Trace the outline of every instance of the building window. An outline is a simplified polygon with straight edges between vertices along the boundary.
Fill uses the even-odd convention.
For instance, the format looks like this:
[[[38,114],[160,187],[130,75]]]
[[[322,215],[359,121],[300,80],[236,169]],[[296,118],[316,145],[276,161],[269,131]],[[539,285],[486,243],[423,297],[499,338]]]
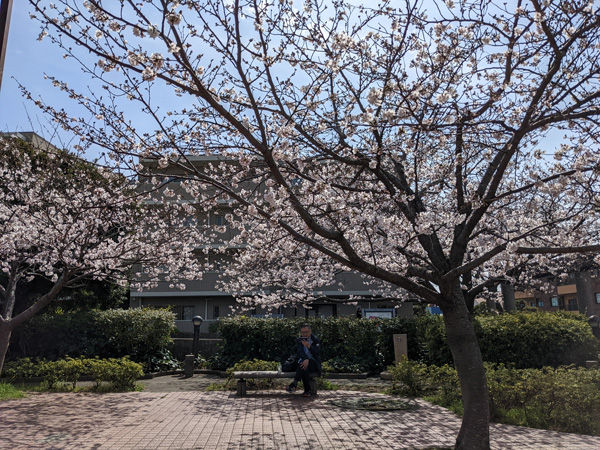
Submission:
[[[213,218],[213,225],[219,226],[223,226],[227,225],[227,221],[225,216],[220,214],[216,214]]]
[[[597,305],[598,304],[600,304],[600,293],[595,293],[595,297]]]
[[[220,306],[214,306],[213,309],[213,319],[218,319],[220,314],[219,307]]]
[[[186,216],[183,221],[183,225],[186,227],[190,227],[195,228],[199,227],[199,222],[197,218],[192,216]]]
[[[536,302],[531,302],[530,305],[532,307],[536,307]]]
[[[571,311],[577,311],[578,309],[577,299],[575,298],[573,298],[568,300],[568,310]]]
[[[551,297],[551,306],[556,307],[560,306],[559,305],[559,301],[558,296],[555,296]]]
[[[195,307],[193,306],[185,306],[177,305],[172,307],[172,312],[173,312],[175,316],[175,320],[190,320],[194,317]]]
[[[544,305],[544,302],[540,300],[538,302],[538,306],[541,307],[545,306]]]

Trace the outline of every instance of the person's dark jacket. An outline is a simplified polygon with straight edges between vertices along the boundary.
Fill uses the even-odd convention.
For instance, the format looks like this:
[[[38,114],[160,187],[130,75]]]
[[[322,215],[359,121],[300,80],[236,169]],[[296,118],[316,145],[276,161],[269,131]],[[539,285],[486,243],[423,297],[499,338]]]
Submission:
[[[310,339],[312,343],[309,349],[308,349],[312,356],[316,364],[318,373],[321,374],[322,370],[321,357],[320,352],[321,348],[321,344],[319,338],[312,334],[311,335]],[[305,352],[305,348],[300,337],[296,340],[297,358],[297,362],[300,363],[308,358]]]

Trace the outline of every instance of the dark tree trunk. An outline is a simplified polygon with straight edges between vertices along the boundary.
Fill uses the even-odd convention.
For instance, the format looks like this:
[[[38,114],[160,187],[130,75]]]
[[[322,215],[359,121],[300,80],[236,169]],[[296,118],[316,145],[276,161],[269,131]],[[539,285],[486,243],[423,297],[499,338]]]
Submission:
[[[9,321],[0,320],[0,374],[2,373],[4,361],[8,350],[10,339],[12,333],[12,329],[11,324]]]
[[[501,289],[503,297],[504,303],[504,308],[506,312],[516,312],[515,291],[514,286],[507,284],[501,284]]]
[[[486,300],[486,305],[488,312],[492,312],[493,313],[497,312],[497,309],[496,302],[494,299],[488,298]]]
[[[16,316],[12,317],[16,296],[16,288],[19,277],[14,275],[9,281],[8,286],[5,290],[4,294],[6,302],[0,318],[0,374],[3,366],[5,357],[8,350],[11,333],[16,327],[30,319],[36,315],[56,297],[63,287],[67,286],[69,281],[72,280],[72,273],[65,269],[59,278],[52,287],[49,292],[40,297],[35,303]]]
[[[577,293],[577,299],[579,312],[588,316],[593,315],[595,310],[594,295],[592,284],[591,273],[588,271],[583,271],[575,274],[575,278]]]
[[[461,428],[456,441],[456,450],[489,450],[490,446],[489,437],[489,397],[482,357],[471,316],[459,290],[451,299],[452,305],[442,307],[448,342],[458,374],[461,389],[464,412]]]

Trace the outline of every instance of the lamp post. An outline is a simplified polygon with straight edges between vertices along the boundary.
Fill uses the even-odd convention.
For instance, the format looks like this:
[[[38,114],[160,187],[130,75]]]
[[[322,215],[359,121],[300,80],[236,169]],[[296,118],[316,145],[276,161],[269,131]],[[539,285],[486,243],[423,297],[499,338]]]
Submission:
[[[592,330],[594,336],[598,339],[600,339],[600,317],[596,315],[593,315],[588,318],[588,323],[590,326]]]
[[[201,325],[204,319],[200,316],[196,316],[191,319],[194,327],[194,331],[193,342],[192,352],[195,358],[198,356],[199,350],[199,330]]]

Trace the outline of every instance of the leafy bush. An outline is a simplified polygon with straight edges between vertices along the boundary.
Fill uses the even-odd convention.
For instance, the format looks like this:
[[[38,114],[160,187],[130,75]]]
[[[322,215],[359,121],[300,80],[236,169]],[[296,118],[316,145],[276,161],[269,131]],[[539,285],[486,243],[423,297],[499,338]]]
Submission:
[[[392,394],[401,395],[413,397],[423,395],[429,387],[428,382],[429,375],[428,366],[422,363],[410,360],[404,357],[395,365],[388,368],[392,376]]]
[[[412,396],[427,396],[432,397],[435,402],[447,406],[451,406],[461,401],[461,396],[457,372],[454,367],[447,365],[440,366],[428,365],[403,358],[400,362],[388,368],[392,376],[392,393],[397,395]]]
[[[135,361],[143,363],[148,371],[161,370],[173,368],[175,364],[174,359],[168,349],[171,342],[171,335],[175,328],[174,316],[169,309],[158,309],[138,308],[126,310],[109,310],[103,311],[95,310],[72,313],[63,313],[57,312],[36,317],[15,331],[13,342],[23,349],[23,353],[30,357],[44,357],[50,359],[63,358],[67,355],[80,355],[88,357],[119,358],[128,355]]]
[[[377,321],[335,317],[303,319],[259,319],[240,316],[218,320],[218,332],[224,340],[221,352],[210,360],[211,368],[224,369],[243,359],[255,358],[263,360],[280,361],[295,353],[295,339],[298,335],[300,325],[306,322],[310,324],[314,334],[318,336],[323,343],[321,357],[322,361],[333,361],[332,365],[345,372],[351,367],[353,372],[380,370],[394,360],[393,341],[393,333],[406,333],[410,335],[413,342],[417,342],[417,329],[413,318],[401,318]],[[409,346],[409,355],[416,356],[420,355],[419,346]]]
[[[143,375],[142,366],[126,357],[118,359],[113,358],[107,359],[68,358],[55,361],[33,360],[27,358],[6,363],[3,375],[8,379],[13,380],[22,378],[43,377],[44,382],[49,389],[53,389],[60,383],[70,383],[75,390],[77,382],[81,377],[89,377],[96,382],[97,387],[104,381],[119,389],[134,389],[135,381]]]
[[[453,362],[446,340],[444,321],[440,316],[427,315],[416,317],[403,317],[381,320],[330,317],[324,319],[312,318],[307,321],[323,343],[321,356],[323,361],[329,361],[333,371],[350,372],[378,371],[394,362],[393,334],[407,334],[409,359],[431,365],[443,366]],[[596,359],[600,348],[583,316],[574,314],[535,312],[474,317],[474,325],[482,350],[484,360],[493,363],[512,363],[519,368],[567,365],[573,363],[583,365],[587,359]],[[279,362],[295,352],[294,344],[300,325],[306,320],[298,319],[265,319],[236,317],[229,319],[221,319],[218,323],[218,330],[224,340],[220,353],[211,359],[210,363],[213,368],[225,369],[242,360],[254,358]]]
[[[45,364],[48,362],[44,359],[38,358],[24,358],[17,360],[4,362],[2,376],[10,380],[14,380],[20,378],[29,378],[42,377],[45,372]]]
[[[498,422],[565,432],[600,435],[600,370],[570,366],[563,366],[556,368],[546,367],[542,369],[520,369],[510,368],[503,365],[489,365],[487,369],[487,376],[490,393],[490,410],[492,419]]]
[[[246,360],[241,361],[230,368],[226,372],[228,376],[227,383],[228,385],[233,379],[233,372],[238,371],[276,371],[278,367],[278,362],[274,361],[267,361],[256,359],[248,361]],[[246,379],[247,387],[261,390],[275,388],[279,383],[277,379],[259,378],[255,379],[249,378],[251,379]]]
[[[486,374],[490,397],[490,411],[492,420],[496,422],[573,433],[600,435],[600,369],[587,369],[573,366],[547,367],[540,369],[518,369],[501,364],[486,364]],[[392,393],[398,395],[427,397],[431,401],[460,413],[460,403],[461,397],[456,370],[449,366],[430,366],[405,359],[388,369],[392,375]]]
[[[182,363],[176,359],[168,349],[152,349],[143,354],[136,354],[132,359],[143,365],[145,372],[166,372],[181,369]]]
[[[58,382],[66,382],[72,384],[73,389],[75,389],[78,380],[86,371],[84,360],[80,359],[67,358],[65,359],[54,361],[46,362],[43,368],[44,374],[43,372],[44,381],[49,388],[54,388]]]
[[[573,314],[536,312],[532,313],[504,314],[477,318],[482,330],[478,334],[483,360],[494,363],[514,364],[516,368],[541,368],[545,366],[550,366],[554,367],[573,364],[584,365],[587,359],[593,359],[598,352],[599,346],[598,341],[592,334],[589,326],[581,314]]]

